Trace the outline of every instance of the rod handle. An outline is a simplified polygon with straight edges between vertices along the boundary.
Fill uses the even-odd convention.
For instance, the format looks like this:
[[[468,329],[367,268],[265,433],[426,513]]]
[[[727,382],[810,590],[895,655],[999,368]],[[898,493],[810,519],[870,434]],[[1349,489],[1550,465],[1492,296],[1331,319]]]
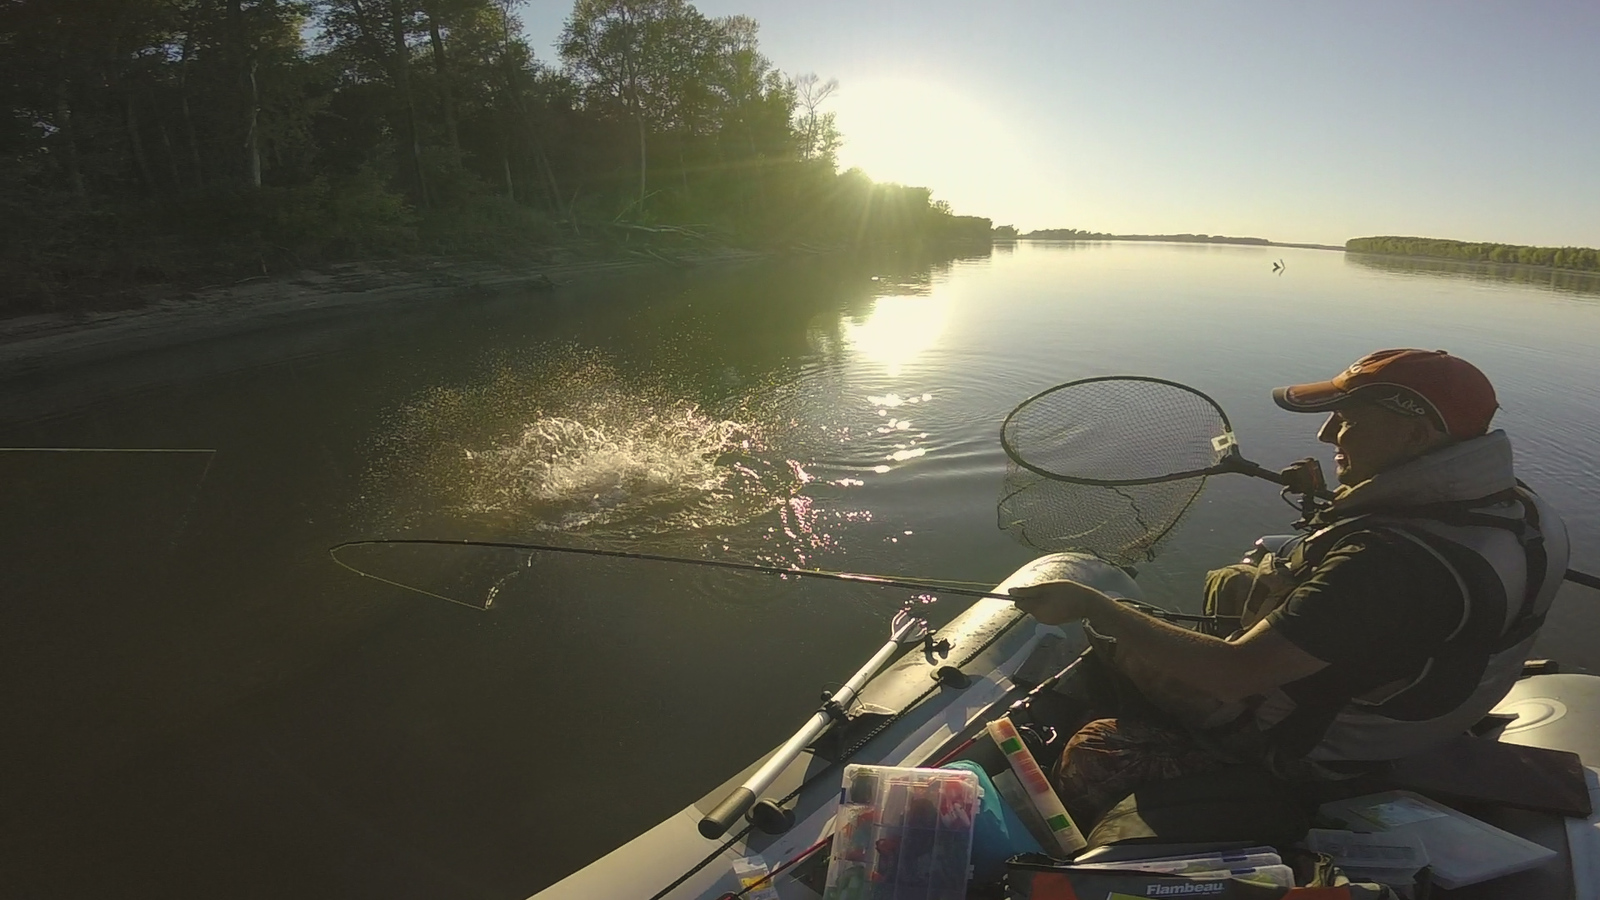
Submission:
[[[748,811],[756,800],[756,795],[750,788],[741,786],[730,794],[699,822],[698,829],[700,834],[707,839],[716,839],[722,837],[737,819]]]

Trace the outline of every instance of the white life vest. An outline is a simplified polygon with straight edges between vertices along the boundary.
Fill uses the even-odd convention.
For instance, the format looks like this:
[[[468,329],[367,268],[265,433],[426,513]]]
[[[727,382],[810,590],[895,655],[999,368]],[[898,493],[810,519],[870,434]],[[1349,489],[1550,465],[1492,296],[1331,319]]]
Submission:
[[[1519,676],[1564,576],[1568,559],[1568,535],[1558,514],[1530,490],[1520,485],[1477,498],[1418,503],[1414,494],[1393,505],[1368,502],[1287,548],[1280,558],[1299,579],[1309,578],[1323,557],[1350,531],[1374,531],[1398,536],[1441,564],[1454,578],[1461,597],[1461,616],[1455,627],[1411,679],[1359,697],[1346,698],[1341,705],[1301,706],[1278,688],[1253,705],[1252,717],[1275,753],[1316,761],[1371,761],[1403,758],[1438,745],[1480,721],[1502,699]],[[1477,441],[1496,438],[1503,443],[1509,477],[1509,444],[1498,431]]]

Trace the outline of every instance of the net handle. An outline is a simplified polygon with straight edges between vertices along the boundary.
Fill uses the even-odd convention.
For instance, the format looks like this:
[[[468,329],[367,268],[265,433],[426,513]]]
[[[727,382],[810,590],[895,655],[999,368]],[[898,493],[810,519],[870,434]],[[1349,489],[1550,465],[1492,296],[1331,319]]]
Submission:
[[[1118,487],[1156,484],[1221,474],[1242,474],[1287,487],[1286,479],[1277,471],[1266,468],[1244,457],[1240,452],[1227,414],[1213,398],[1196,388],[1176,381],[1150,376],[1124,375],[1109,375],[1079,379],[1052,386],[1029,397],[1013,408],[1002,423],[1000,443],[1008,458],[1017,465],[1046,479],[1068,483],[1102,487]],[[1143,478],[1106,480],[1064,476],[1039,467],[1024,459],[1008,438],[1011,424],[1016,415],[1031,404],[1060,390],[1104,381],[1129,381],[1161,384],[1187,392],[1207,403],[1216,412],[1225,432],[1214,440],[1223,441],[1228,448],[1226,454],[1215,464],[1209,467]],[[1333,495],[1326,490],[1315,493],[1318,499],[1331,499]]]
[[[1288,486],[1287,481],[1280,472],[1268,469],[1243,457],[1235,451],[1224,457],[1213,469],[1213,474],[1231,473],[1241,474],[1271,482],[1280,486]]]

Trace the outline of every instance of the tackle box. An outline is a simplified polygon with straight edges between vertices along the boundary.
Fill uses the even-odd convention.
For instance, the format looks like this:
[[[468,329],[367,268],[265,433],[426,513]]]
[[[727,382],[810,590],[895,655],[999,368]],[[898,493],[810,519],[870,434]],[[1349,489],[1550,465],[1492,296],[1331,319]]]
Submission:
[[[1426,853],[1434,882],[1447,889],[1455,889],[1538,866],[1557,855],[1555,851],[1502,830],[1421,795],[1406,791],[1393,791],[1325,803],[1319,810],[1322,818],[1342,823],[1348,831],[1419,838]]]
[[[850,765],[845,767],[824,900],[962,900],[966,897],[975,818],[982,800],[977,775],[967,770]]]

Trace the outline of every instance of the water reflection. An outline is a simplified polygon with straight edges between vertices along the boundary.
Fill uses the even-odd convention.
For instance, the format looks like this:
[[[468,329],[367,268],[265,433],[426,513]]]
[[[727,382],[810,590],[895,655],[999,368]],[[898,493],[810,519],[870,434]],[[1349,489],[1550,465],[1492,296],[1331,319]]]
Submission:
[[[890,377],[898,377],[907,363],[934,347],[945,329],[949,318],[951,302],[948,297],[928,296],[887,296],[876,299],[872,310],[864,321],[842,323],[847,344],[868,360],[884,367]]]
[[[1276,410],[1265,389],[1340,368],[1375,346],[1446,345],[1493,371],[1524,475],[1566,513],[1580,568],[1596,568],[1600,502],[1591,477],[1600,303],[1529,301],[1547,290],[1451,290],[1384,272],[1460,274],[1461,266],[1360,266],[1317,251],[1285,251],[1291,274],[1273,277],[1258,248],[1024,243],[990,267],[913,258],[798,258],[758,266],[577,281],[552,294],[433,304],[133,358],[86,373],[41,373],[0,397],[4,445],[217,447],[209,475],[194,459],[0,459],[0,482],[13,488],[0,522],[14,556],[0,628],[0,712],[17,741],[0,741],[0,769],[29,775],[0,784],[8,896],[99,895],[186,874],[173,896],[217,896],[244,882],[278,896],[525,896],[668,817],[767,750],[815,708],[817,686],[848,671],[878,645],[896,593],[635,562],[492,551],[365,549],[348,562],[455,602],[419,596],[335,567],[326,548],[367,537],[491,538],[994,583],[1032,554],[995,527],[994,499],[1006,462],[995,441],[1003,415],[1035,389],[1087,375],[1138,371],[1198,384],[1229,409],[1254,458],[1272,464],[1316,452],[1315,421]],[[1293,517],[1270,484],[1216,478],[1171,546],[1140,574],[1148,594],[1194,610],[1202,575]],[[1559,602],[1539,653],[1595,667],[1596,605],[1583,595]],[[551,740],[551,723],[581,722],[585,741]],[[616,779],[647,759],[673,777]],[[48,400],[53,418],[23,421]]]
[[[1391,274],[1428,276],[1536,287],[1558,292],[1600,298],[1600,274],[1514,264],[1478,263],[1354,253],[1345,253],[1346,263],[1359,268],[1372,269]]]

